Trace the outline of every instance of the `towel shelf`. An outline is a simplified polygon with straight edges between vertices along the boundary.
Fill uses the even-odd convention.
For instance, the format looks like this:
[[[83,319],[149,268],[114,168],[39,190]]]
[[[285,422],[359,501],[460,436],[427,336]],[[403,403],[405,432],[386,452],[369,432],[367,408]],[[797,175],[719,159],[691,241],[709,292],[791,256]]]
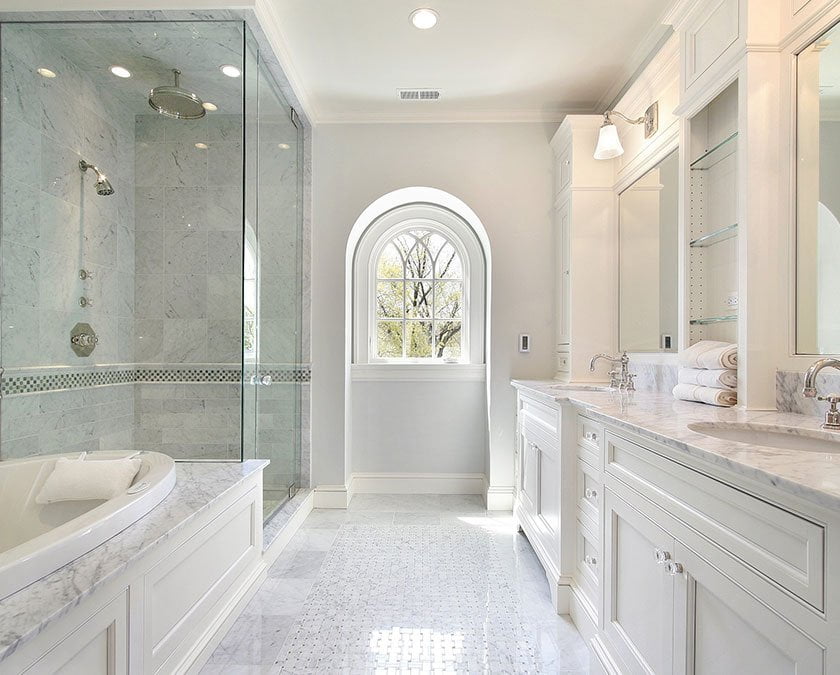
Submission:
[[[728,315],[730,316],[707,317],[689,320],[691,325],[705,325],[729,322],[737,321],[738,315]]]
[[[692,240],[688,243],[691,248],[702,248],[710,246],[729,239],[737,235],[738,231],[738,224],[736,223],[721,228]]]
[[[737,139],[738,133],[737,131],[704,153],[690,164],[691,171],[698,170],[707,170],[733,154],[737,149],[737,143],[733,141]]]

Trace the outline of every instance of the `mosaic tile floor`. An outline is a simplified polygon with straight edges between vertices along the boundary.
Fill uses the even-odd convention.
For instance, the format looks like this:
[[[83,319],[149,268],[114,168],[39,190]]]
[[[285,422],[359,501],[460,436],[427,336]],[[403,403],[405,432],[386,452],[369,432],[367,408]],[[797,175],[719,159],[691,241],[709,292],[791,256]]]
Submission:
[[[202,675],[273,673],[587,673],[588,657],[584,643],[567,617],[557,617],[551,606],[547,581],[527,539],[517,533],[510,515],[485,513],[478,497],[442,495],[394,496],[358,495],[348,511],[314,510],[269,572],[269,576],[202,670]]]

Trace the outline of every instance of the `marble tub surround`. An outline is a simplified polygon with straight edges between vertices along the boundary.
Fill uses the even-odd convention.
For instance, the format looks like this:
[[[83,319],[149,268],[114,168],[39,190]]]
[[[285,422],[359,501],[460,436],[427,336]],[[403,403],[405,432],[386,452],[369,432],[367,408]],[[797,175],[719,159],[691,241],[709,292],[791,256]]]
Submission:
[[[240,463],[176,464],[176,484],[171,493],[150,513],[100,546],[66,566],[43,578],[0,602],[0,662],[27,641],[38,635],[49,625],[63,616],[83,599],[184,528],[222,496],[268,464],[263,459]]]
[[[287,673],[338,672],[521,672],[588,673],[587,646],[567,617],[558,616],[552,606],[547,579],[526,537],[518,532],[512,515],[485,511],[480,495],[356,495],[346,511],[314,509],[269,570],[268,577],[202,669],[202,675],[219,675],[238,672]]]
[[[717,408],[701,404],[674,400],[668,395],[640,392],[629,395],[612,392],[570,391],[551,389],[552,381],[525,381],[513,380],[512,384],[550,403],[567,401],[585,410],[588,416],[649,438],[690,456],[723,468],[757,482],[771,486],[830,509],[840,509],[840,456],[814,452],[780,449],[712,438],[689,429],[689,424],[739,422],[760,429],[767,426],[793,427],[807,433],[822,434],[820,427],[822,420],[815,417],[783,412],[748,411],[732,408]]]

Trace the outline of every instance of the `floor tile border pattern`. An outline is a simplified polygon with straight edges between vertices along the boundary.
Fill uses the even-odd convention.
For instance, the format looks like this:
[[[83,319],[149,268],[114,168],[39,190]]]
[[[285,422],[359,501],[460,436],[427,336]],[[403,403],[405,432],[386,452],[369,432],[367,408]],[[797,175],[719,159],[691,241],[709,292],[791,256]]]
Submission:
[[[242,381],[243,370],[237,367],[225,368],[135,368],[116,367],[85,371],[69,371],[40,374],[13,375],[0,378],[0,396],[9,396],[32,393],[134,383],[177,383],[182,382],[197,383],[238,383]],[[270,375],[274,382],[290,382],[305,383],[311,381],[311,368],[309,364],[284,368],[274,368],[260,369],[258,376]]]

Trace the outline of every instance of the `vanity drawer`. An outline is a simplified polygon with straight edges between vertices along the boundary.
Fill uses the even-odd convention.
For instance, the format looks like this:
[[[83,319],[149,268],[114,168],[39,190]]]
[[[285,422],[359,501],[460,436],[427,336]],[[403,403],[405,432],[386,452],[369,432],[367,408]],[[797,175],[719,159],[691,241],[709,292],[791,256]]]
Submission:
[[[824,609],[824,581],[825,527],[656,453],[654,443],[650,449],[607,431],[606,472],[632,487],[723,549],[777,584],[818,609]]]
[[[597,543],[597,537],[578,520],[576,533],[577,537],[576,546],[576,576],[579,586],[594,608],[598,610],[598,591],[600,575],[601,556]]]
[[[555,439],[559,437],[559,410],[550,406],[529,398],[522,396],[520,398],[520,425],[528,424]]]
[[[582,415],[578,415],[577,422],[577,434],[578,457],[582,460],[588,463],[597,470],[602,470],[602,459],[603,427]]]
[[[584,461],[578,460],[577,465],[577,504],[581,520],[587,521],[590,528],[596,531],[599,522],[600,502],[602,491],[602,487],[596,470]]]

